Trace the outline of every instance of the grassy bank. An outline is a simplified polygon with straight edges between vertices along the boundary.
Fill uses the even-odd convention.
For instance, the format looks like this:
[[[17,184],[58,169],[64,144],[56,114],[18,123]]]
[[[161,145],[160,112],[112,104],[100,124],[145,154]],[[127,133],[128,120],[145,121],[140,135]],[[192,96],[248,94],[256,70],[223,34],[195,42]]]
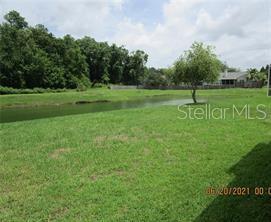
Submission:
[[[0,190],[0,221],[68,221],[82,220],[87,221],[233,221],[268,221],[271,217],[270,197],[266,193],[261,196],[250,195],[238,196],[224,196],[206,195],[207,187],[219,188],[226,187],[270,187],[271,181],[271,125],[270,98],[266,98],[266,92],[262,90],[212,90],[198,92],[202,96],[208,97],[211,106],[228,107],[235,103],[239,108],[250,103],[251,113],[255,115],[257,104],[264,104],[269,107],[267,120],[247,120],[243,117],[234,118],[229,117],[224,120],[181,120],[177,118],[180,114],[175,106],[135,109],[52,118],[13,123],[1,124],[1,132],[0,173],[1,177]],[[58,94],[29,95],[1,97],[1,105],[14,104],[41,104],[62,101],[70,102],[76,100],[103,99],[116,100],[163,94],[189,95],[190,91],[147,91],[143,90],[109,91],[103,89],[84,92],[79,94],[71,92]]]
[[[138,90],[134,89],[128,90],[112,90],[104,88],[93,88],[83,92],[79,92],[72,90],[66,92],[54,93],[32,94],[0,95],[0,108],[7,107],[33,106],[50,105],[57,105],[71,103],[75,103],[79,101],[86,101],[90,102],[102,100],[114,101],[127,100],[137,99],[142,98],[148,96],[171,95],[187,96],[191,96],[190,90]],[[267,89],[223,89],[219,90],[198,90],[198,94],[205,97],[212,96],[252,96],[256,93],[260,93],[265,91]]]

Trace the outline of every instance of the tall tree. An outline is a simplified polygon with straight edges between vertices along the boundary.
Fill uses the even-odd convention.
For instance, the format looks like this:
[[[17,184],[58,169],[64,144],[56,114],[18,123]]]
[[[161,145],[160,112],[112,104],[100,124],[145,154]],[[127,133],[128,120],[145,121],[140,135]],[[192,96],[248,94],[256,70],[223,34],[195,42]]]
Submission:
[[[102,42],[100,43],[97,42],[93,39],[89,37],[84,37],[84,38],[77,40],[77,42],[84,55],[85,55],[89,70],[89,77],[92,83],[92,86],[99,82],[102,82],[104,79],[109,78],[108,67],[109,69],[110,55],[110,48],[107,43]]]
[[[86,81],[86,78],[88,74],[88,65],[87,65],[85,56],[81,52],[80,48],[76,43],[74,39],[70,35],[66,35],[63,39],[64,47],[63,60],[63,64],[65,71],[66,84],[68,88],[76,88],[82,81]]]
[[[189,50],[184,53],[175,63],[175,74],[178,78],[180,82],[183,82],[191,86],[192,90],[192,98],[195,104],[197,102],[196,95],[196,91],[199,84],[203,82],[211,82],[215,81],[218,77],[220,69],[220,63],[216,55],[212,46],[206,46],[202,43],[194,42]]]
[[[255,68],[251,68],[247,70],[247,71],[249,75],[248,74],[248,79],[253,81],[262,82],[263,86],[266,82],[268,77],[267,76],[265,71],[259,71]]]
[[[148,69],[147,70],[145,76],[143,80],[143,85],[149,87],[153,87],[166,86],[167,84],[167,79],[162,70],[160,69],[156,69],[152,67]]]
[[[21,29],[26,28],[28,27],[28,23],[24,20],[26,19],[20,15],[17,11],[13,10],[11,11],[4,16],[4,18],[7,22],[9,24],[13,27],[15,27],[17,29]]]
[[[131,53],[127,58],[125,66],[124,73],[123,77],[122,82],[126,84],[136,85],[140,85],[139,84],[141,80],[144,75],[145,65],[148,59],[148,55],[143,51],[142,50],[138,50],[136,51]]]
[[[26,29],[27,27],[27,23],[24,18],[20,16],[18,12],[12,11],[4,16],[5,21],[0,25],[0,84],[2,85],[20,88],[25,86],[24,76],[23,63],[27,60],[24,53],[26,48],[28,47],[28,33]]]
[[[111,53],[110,60],[110,64],[108,70],[108,72],[110,76],[110,82],[116,84],[116,83],[120,83],[124,73],[125,63],[128,57],[128,50],[122,47],[123,46],[119,47],[115,44],[114,44],[109,48],[111,49],[110,52]]]
[[[5,20],[0,26],[0,85],[18,88],[29,88],[40,87],[61,88],[65,87],[70,88],[74,88],[80,85],[89,85],[91,79],[93,87],[97,83],[112,83],[139,84],[140,80],[144,73],[147,56],[143,51],[137,51],[129,54],[128,50],[123,47],[119,47],[113,43],[112,47],[105,42],[97,42],[88,36],[78,40],[76,40],[68,34],[62,38],[57,38],[47,30],[47,28],[40,24],[33,27],[29,26],[23,17],[17,11],[12,11],[5,15]]]
[[[65,68],[63,64],[63,60],[65,51],[65,48],[63,40],[58,38],[55,38],[52,33],[49,33],[47,28],[40,24],[34,27],[30,27],[31,33],[31,37],[35,43],[39,50],[45,53],[44,57],[45,67],[38,72],[44,71],[43,81],[41,87],[50,88],[60,88],[67,87],[66,85],[65,72]]]

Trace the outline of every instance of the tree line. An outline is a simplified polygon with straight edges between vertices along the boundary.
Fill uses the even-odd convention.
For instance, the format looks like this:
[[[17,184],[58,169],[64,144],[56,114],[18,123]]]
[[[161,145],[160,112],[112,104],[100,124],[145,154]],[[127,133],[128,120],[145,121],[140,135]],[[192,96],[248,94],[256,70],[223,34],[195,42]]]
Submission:
[[[117,83],[137,85],[141,82],[142,76],[146,69],[145,65],[148,59],[148,55],[143,50],[138,50],[130,52],[122,46],[118,46],[115,44],[110,45],[106,42],[98,42],[94,39],[90,37],[84,37],[80,39],[76,39],[69,35],[66,35],[62,38],[57,38],[43,25],[39,24],[34,27],[29,26],[26,20],[16,11],[11,11],[4,16],[4,20],[0,26],[0,85],[3,86],[17,88],[36,88],[34,87],[58,89],[59,88],[73,88],[93,86],[97,83]]]
[[[29,26],[25,19],[17,11],[11,11],[4,16],[4,21],[0,26],[0,85],[6,87],[10,87],[18,89],[28,89],[39,88],[35,91],[43,92],[42,88],[57,89],[73,88],[84,89],[99,83],[106,84],[110,83],[114,84],[137,85],[154,86],[152,87],[184,84],[188,84],[192,86],[194,95],[196,92],[197,86],[203,82],[211,82],[216,80],[220,72],[227,70],[230,72],[241,71],[220,61],[216,55],[212,46],[206,46],[202,43],[194,42],[189,50],[179,57],[171,67],[158,69],[145,67],[149,56],[144,51],[140,50],[130,52],[122,46],[118,46],[115,44],[110,45],[106,42],[98,42],[94,39],[86,36],[80,39],[76,39],[69,35],[66,35],[62,38],[58,38],[49,32],[47,28],[40,24],[33,27]],[[250,80],[266,82],[268,66],[266,68],[262,67],[260,71],[253,69],[248,70]],[[5,93],[10,93],[10,89],[4,89]]]
[[[183,74],[186,73],[188,77],[192,77],[194,75],[188,73],[188,71],[185,67],[181,66],[183,64],[179,61],[188,53],[184,53],[181,57],[177,59],[175,63],[171,67],[165,68],[156,68],[152,67],[147,69],[144,76],[142,83],[143,85],[151,87],[168,86],[186,84],[187,80]],[[267,84],[268,74],[269,65],[268,64],[264,67],[263,65],[259,70],[256,68],[249,68],[246,72],[248,73],[247,80],[252,81],[258,82],[262,82],[263,85]],[[240,68],[230,67],[225,63],[221,62],[217,57],[213,57],[216,59],[216,66],[212,66],[210,73],[216,71],[215,79],[213,77],[211,82],[210,79],[205,80],[211,83],[216,80],[217,80],[219,72],[224,72],[226,71],[230,73],[233,72],[241,72]],[[202,43],[195,42],[188,51],[192,49],[197,51],[195,45],[199,44],[198,48],[202,48],[199,50],[206,50],[206,47],[208,48],[208,46],[204,46]],[[202,65],[197,68],[196,63],[190,65],[193,66],[195,70],[199,69],[205,65]],[[198,75],[197,80],[199,85],[201,85],[203,81]],[[195,57],[195,61],[202,62],[201,58]],[[212,55],[215,52],[210,52],[210,48],[209,51]]]

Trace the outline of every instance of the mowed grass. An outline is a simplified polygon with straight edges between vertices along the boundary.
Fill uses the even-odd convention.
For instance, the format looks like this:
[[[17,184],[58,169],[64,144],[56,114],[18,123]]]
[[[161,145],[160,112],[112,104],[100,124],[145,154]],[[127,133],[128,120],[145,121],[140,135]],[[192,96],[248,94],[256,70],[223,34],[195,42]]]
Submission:
[[[158,90],[139,90],[135,89],[127,90],[112,90],[105,88],[93,88],[86,91],[78,92],[74,90],[70,90],[66,92],[54,93],[32,94],[28,94],[2,95],[0,98],[0,107],[30,106],[53,105],[58,105],[63,104],[74,103],[78,101],[88,101],[90,102],[102,100],[115,101],[125,100],[136,99],[148,96],[161,95],[190,95],[190,91],[177,91],[170,90],[166,91]]]
[[[266,105],[267,118],[263,120],[247,120],[242,116],[235,119],[229,116],[224,120],[181,120],[177,117],[181,115],[176,106],[165,106],[150,108],[122,110],[100,113],[94,113],[21,122],[1,124],[0,181],[0,221],[7,221],[161,221],[271,221],[271,196],[266,193],[261,196],[252,195],[238,196],[222,196],[206,195],[207,187],[219,188],[226,187],[271,187],[271,102],[264,90],[234,90],[221,91],[201,91],[200,94],[206,97],[212,106],[229,107],[234,104],[240,108],[246,104],[250,104],[251,114],[255,116],[257,103]]]
[[[91,102],[100,100],[117,101],[129,100],[138,99],[145,97],[156,96],[164,96],[168,95],[186,97],[191,97],[191,90],[145,90],[143,89],[139,90],[135,89],[127,90],[112,90],[105,88],[94,88],[86,91],[81,92],[77,92],[74,90],[70,90],[66,92],[54,93],[30,94],[0,95],[0,108],[9,107],[31,106],[54,105],[73,103],[80,101],[87,101]],[[219,90],[198,90],[197,93],[201,96],[207,97],[210,96],[237,96],[235,97],[244,96],[249,96],[261,91],[263,95],[265,90],[259,89],[223,89]]]

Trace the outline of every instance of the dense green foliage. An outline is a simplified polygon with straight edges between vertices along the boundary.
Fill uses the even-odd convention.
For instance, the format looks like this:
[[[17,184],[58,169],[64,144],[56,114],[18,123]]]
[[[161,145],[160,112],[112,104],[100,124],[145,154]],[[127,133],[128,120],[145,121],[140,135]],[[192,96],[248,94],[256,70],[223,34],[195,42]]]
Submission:
[[[175,83],[174,78],[174,67],[162,68],[157,68],[151,67],[149,68],[145,68],[144,76],[142,78],[142,85],[146,87],[155,88],[162,86],[178,85],[178,83]]]
[[[196,92],[197,86],[205,82],[214,82],[218,78],[219,72],[221,69],[220,61],[218,59],[211,46],[204,46],[203,43],[199,43],[195,42],[188,51],[177,60],[175,64],[175,79],[188,84],[192,87],[192,98],[196,104]]]
[[[268,77],[268,65],[265,70],[263,67],[262,67],[259,72],[256,68],[251,68],[247,71],[249,75],[248,74],[248,79],[254,81],[260,81],[264,83],[264,84],[267,83]]]
[[[176,106],[159,107],[113,111],[1,124],[0,169],[1,180],[0,187],[0,221],[115,221],[184,221],[251,221],[264,222],[270,221],[270,194],[257,195],[253,194],[241,196],[220,196],[206,194],[207,188],[240,187],[262,187],[269,188],[271,183],[270,145],[270,108],[268,118],[264,120],[253,119],[249,120],[239,116],[235,119],[228,118],[224,120],[177,120],[179,114]],[[208,97],[211,106],[227,108],[234,103],[239,109],[250,103],[251,113],[255,113],[258,104],[270,105],[270,100],[266,95],[266,91],[261,89],[230,89],[226,90],[199,90],[199,95]],[[109,91],[99,95],[125,98],[136,95],[179,93],[189,93],[189,91],[167,91],[145,90],[144,92],[135,90]],[[11,96],[6,97],[34,97],[42,98],[48,94]],[[52,95],[61,96],[70,92]],[[85,94],[80,92],[75,95]]]
[[[145,76],[143,80],[143,85],[147,87],[154,87],[165,86],[169,84],[169,82],[166,75],[162,72],[164,71],[160,69],[156,69],[152,67],[148,69],[147,68]]]
[[[66,35],[62,38],[58,38],[48,31],[47,28],[39,24],[34,27],[29,26],[23,17],[17,11],[12,11],[4,16],[4,21],[0,26],[0,85],[4,87],[10,87],[20,89],[47,88],[55,89],[72,88],[77,88],[81,91],[97,84],[116,84],[137,85],[142,84],[149,87],[156,87],[170,85],[176,85],[187,83],[196,88],[197,85],[205,81],[211,82],[216,78],[219,71],[238,71],[238,69],[230,67],[225,63],[219,61],[210,46],[205,47],[202,43],[194,43],[189,51],[186,52],[172,67],[163,69],[147,68],[146,63],[149,57],[144,51],[138,50],[130,52],[122,46],[118,46],[115,44],[110,45],[106,42],[98,42],[94,39],[86,36],[80,39],[74,39],[71,35]],[[266,80],[268,67],[262,67],[259,73],[256,75],[251,74],[250,80]]]
[[[4,87],[0,86],[0,95],[11,94],[29,94],[42,93],[46,93],[65,92],[66,90],[65,88],[61,89],[42,88],[36,88],[38,87],[31,89],[19,89],[8,87]]]
[[[91,81],[93,86],[97,83],[109,83],[139,84],[140,75],[143,75],[148,56],[142,51],[138,50],[130,53],[123,46],[119,47],[114,44],[111,46],[104,42],[97,42],[88,36],[81,39],[75,39],[68,34],[62,38],[57,38],[42,25],[37,25],[31,28],[22,16],[17,11],[11,11],[4,17],[5,21],[0,26],[0,85],[8,87],[19,88],[33,88],[37,87],[46,88],[81,88],[89,86]]]
[[[260,72],[265,73],[266,76],[268,76],[268,71],[270,67],[268,63],[265,68],[264,66],[263,68],[263,65],[259,71]]]

